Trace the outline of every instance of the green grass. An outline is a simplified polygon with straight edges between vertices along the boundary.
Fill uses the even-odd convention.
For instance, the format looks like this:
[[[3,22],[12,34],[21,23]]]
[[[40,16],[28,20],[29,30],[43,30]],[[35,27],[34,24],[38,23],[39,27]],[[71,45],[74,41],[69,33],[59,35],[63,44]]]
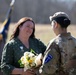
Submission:
[[[42,41],[47,45],[49,41],[55,37],[55,35],[51,28],[52,27],[48,24],[43,25],[45,24],[41,25],[42,24],[36,24],[35,28],[36,28],[35,30],[35,34],[36,38],[40,39]],[[68,27],[68,31],[71,32],[74,37],[76,37],[76,25],[71,25]],[[8,39],[9,41],[10,36],[12,33],[15,27],[15,24],[11,24],[9,28],[8,37],[7,41]]]

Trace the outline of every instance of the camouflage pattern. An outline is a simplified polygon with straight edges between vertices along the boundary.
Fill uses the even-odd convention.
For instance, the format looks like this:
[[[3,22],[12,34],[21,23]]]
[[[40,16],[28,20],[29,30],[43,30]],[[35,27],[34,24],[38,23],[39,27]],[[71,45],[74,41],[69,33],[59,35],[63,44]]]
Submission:
[[[49,43],[47,48],[45,52],[45,56],[44,56],[42,65],[40,69],[39,70],[40,74],[43,75],[76,75],[76,39],[73,37],[72,37],[70,33],[65,33],[67,34],[60,34],[54,39],[49,42],[51,43]],[[53,57],[46,63],[45,62],[45,61],[48,56],[49,55]]]

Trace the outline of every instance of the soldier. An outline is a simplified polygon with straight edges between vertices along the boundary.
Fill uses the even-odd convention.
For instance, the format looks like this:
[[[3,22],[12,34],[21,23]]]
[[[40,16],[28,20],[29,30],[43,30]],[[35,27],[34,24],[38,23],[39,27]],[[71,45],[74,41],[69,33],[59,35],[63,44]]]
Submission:
[[[64,12],[58,12],[56,13],[52,16],[50,16],[51,25],[53,30],[56,35],[56,36],[57,37],[50,41],[50,42],[45,52],[45,55],[43,59],[42,65],[39,70],[40,74],[43,75],[76,75],[76,38],[72,37],[70,32],[67,32],[67,28],[70,24],[71,22],[68,15]]]

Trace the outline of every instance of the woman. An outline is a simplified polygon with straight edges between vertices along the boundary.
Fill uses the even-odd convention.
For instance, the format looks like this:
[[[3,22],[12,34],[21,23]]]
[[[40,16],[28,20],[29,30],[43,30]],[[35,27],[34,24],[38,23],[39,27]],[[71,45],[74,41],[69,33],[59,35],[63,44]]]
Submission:
[[[3,50],[2,58],[1,63],[1,68],[4,74],[7,75],[13,74],[16,75],[14,74],[25,75],[35,75],[35,72],[32,70],[26,70],[25,73],[23,68],[20,68],[20,64],[18,62],[22,56],[23,56],[24,52],[29,51],[29,53],[32,48],[37,54],[41,53],[44,54],[44,52],[46,48],[46,47],[40,40],[36,39],[34,34],[35,32],[35,24],[33,20],[31,19],[33,18],[25,17],[23,18],[22,18],[18,21],[17,26],[12,36],[11,35],[11,40],[6,44]]]
[[[72,35],[71,37],[71,33],[67,31],[67,28],[70,24],[70,20],[67,14],[63,12],[58,12],[56,13],[52,16],[50,16],[51,25],[53,30],[56,35],[56,36],[57,37],[50,41],[50,42],[45,52],[46,53],[43,60],[43,64],[40,70],[39,70],[41,74],[42,75],[76,75],[76,37],[75,39]]]

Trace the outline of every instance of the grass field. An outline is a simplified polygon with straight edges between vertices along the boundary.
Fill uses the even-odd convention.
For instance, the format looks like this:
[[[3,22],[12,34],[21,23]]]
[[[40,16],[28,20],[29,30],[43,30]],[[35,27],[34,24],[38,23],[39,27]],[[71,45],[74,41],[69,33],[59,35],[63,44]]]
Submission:
[[[55,35],[51,28],[52,27],[48,24],[43,25],[45,24],[41,25],[43,24],[36,24],[35,28],[36,28],[35,32],[35,36],[42,41],[47,45],[49,41],[55,37]],[[71,25],[68,27],[68,31],[70,31],[75,38],[76,36],[76,25]],[[16,24],[11,24],[9,28],[8,37],[8,41],[10,37],[10,36],[12,33],[14,29],[15,25]]]

